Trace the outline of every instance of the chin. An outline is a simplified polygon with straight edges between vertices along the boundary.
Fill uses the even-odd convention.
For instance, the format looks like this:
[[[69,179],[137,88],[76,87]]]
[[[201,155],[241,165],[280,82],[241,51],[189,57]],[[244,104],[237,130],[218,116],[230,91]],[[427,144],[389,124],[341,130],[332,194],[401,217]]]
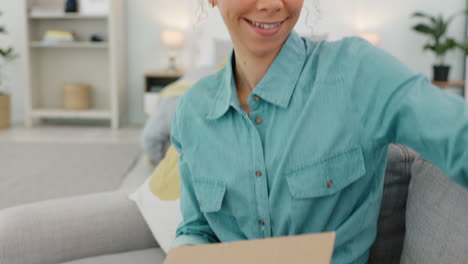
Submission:
[[[274,40],[275,44],[270,41],[261,41],[263,42],[252,43],[249,48],[250,51],[258,56],[266,56],[277,52],[281,49],[282,45],[283,42],[275,41]]]
[[[250,51],[255,54],[259,56],[265,56],[270,55],[270,54],[279,52],[282,46],[287,39],[289,35],[289,34],[284,35],[286,36],[282,36],[278,38],[266,40],[267,39],[252,41],[249,46]]]

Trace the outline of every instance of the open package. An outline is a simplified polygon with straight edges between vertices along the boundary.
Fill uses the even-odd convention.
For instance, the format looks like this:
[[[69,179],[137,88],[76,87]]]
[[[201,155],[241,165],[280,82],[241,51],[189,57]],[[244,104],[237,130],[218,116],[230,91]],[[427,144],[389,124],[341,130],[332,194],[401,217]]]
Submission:
[[[332,255],[335,238],[335,233],[331,232],[330,233],[308,234],[304,235],[290,236],[253,240],[248,240],[224,243],[219,243],[199,245],[195,246],[181,247],[170,250],[164,264],[216,264],[220,263],[227,264],[304,264],[308,263],[321,264],[330,264]]]

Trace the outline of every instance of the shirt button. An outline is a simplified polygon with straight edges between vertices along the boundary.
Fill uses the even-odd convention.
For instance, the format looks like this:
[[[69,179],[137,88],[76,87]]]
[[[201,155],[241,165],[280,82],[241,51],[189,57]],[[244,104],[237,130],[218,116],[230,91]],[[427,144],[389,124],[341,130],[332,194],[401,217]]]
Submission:
[[[256,123],[259,124],[260,124],[264,121],[263,120],[261,117],[257,117],[256,119]]]
[[[265,224],[264,220],[260,220],[259,223],[261,226],[264,226]]]
[[[330,188],[333,187],[334,183],[333,180],[328,180],[326,184],[328,185],[326,186]]]
[[[259,170],[256,171],[256,176],[262,176],[262,172]]]
[[[257,102],[261,101],[260,100],[260,97],[256,95],[254,97],[254,101]]]

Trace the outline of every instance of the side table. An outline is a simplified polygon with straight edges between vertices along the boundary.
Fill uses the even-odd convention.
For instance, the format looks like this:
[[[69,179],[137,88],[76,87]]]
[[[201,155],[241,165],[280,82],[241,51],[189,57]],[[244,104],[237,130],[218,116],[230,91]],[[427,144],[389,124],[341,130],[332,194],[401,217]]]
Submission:
[[[159,101],[159,94],[163,88],[173,82],[177,81],[184,74],[181,72],[153,72],[145,74],[144,107],[144,111],[148,116],[152,114],[156,108]]]
[[[465,86],[465,81],[454,81],[444,82],[436,81],[432,81],[432,84],[439,87],[439,88],[446,89],[448,90],[446,91],[459,95],[463,97],[466,95]]]

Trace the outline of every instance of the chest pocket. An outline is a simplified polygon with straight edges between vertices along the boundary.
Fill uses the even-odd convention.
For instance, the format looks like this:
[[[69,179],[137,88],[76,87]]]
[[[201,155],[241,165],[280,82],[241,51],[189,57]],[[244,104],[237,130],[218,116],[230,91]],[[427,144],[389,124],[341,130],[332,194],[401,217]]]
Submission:
[[[361,147],[354,147],[346,151],[333,155],[312,163],[289,170],[286,174],[287,180],[291,195],[297,199],[311,198],[335,194],[365,175],[365,165]]]
[[[226,190],[226,184],[223,180],[203,179],[194,179],[194,187],[195,191],[200,207],[201,211],[206,213],[215,212],[219,211],[221,208],[223,200]]]

